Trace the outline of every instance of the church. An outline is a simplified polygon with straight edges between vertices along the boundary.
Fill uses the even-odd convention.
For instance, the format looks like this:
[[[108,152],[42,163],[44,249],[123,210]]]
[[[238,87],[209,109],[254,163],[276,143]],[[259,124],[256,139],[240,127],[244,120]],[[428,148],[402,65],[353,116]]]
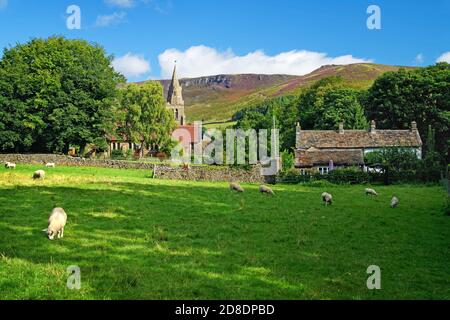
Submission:
[[[174,68],[171,82],[169,87],[167,99],[167,107],[173,111],[175,120],[179,125],[184,126],[186,117],[185,116],[185,106],[184,101],[182,95],[182,88],[179,82],[176,71],[176,64]]]
[[[182,87],[178,79],[175,64],[171,81],[169,87],[166,102],[167,108],[172,111],[176,125],[176,129],[185,129],[183,131],[187,133],[184,138],[177,135],[175,138],[181,142],[187,143],[192,146],[200,139],[199,135],[194,133],[194,126],[186,124],[185,105],[182,93]],[[109,156],[115,150],[121,150],[125,152],[131,149],[137,157],[140,153],[140,145],[129,141],[126,137],[118,137],[110,136],[108,139],[108,144],[109,148],[108,152]],[[144,156],[163,156],[155,150],[144,150]],[[186,141],[187,138],[190,141]]]

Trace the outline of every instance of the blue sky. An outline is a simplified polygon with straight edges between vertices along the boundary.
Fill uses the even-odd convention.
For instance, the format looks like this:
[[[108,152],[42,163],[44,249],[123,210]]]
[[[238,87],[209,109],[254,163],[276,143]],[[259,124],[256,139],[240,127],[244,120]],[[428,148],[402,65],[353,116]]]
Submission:
[[[312,1],[292,0],[105,0],[0,0],[0,47],[4,47],[24,42],[33,37],[47,37],[53,35],[63,35],[69,38],[81,38],[102,44],[107,52],[116,57],[115,66],[132,81],[155,78],[167,77],[176,58],[181,76],[194,76],[221,73],[239,73],[243,72],[304,74],[324,64],[333,63],[340,64],[364,61],[396,65],[416,65],[423,66],[433,64],[439,59],[450,61],[450,0],[417,1],[397,0],[318,0]],[[69,30],[66,26],[66,10],[69,5],[78,5],[81,10],[81,30]],[[369,5],[378,5],[381,10],[381,30],[368,30],[366,23],[369,16],[366,11]]]

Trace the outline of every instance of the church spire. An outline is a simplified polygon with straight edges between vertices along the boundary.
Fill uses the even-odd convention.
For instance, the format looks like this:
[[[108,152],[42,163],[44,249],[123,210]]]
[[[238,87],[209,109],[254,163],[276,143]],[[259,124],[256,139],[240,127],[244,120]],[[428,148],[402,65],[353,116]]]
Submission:
[[[182,96],[182,88],[179,82],[176,71],[176,62],[175,60],[175,65],[173,71],[172,79],[169,87],[168,94],[167,102],[172,105],[184,105],[184,102]]]
[[[175,121],[182,125],[186,124],[185,123],[185,118],[184,101],[182,95],[182,88],[179,82],[176,71],[176,60],[174,68],[171,82],[169,86],[168,94],[167,99],[167,107],[173,111],[174,115]]]

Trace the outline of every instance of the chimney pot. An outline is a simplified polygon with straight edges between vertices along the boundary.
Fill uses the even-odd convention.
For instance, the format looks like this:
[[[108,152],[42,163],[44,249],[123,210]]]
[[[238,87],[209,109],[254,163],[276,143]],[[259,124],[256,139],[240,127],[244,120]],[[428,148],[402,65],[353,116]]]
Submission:
[[[418,130],[417,123],[418,122],[413,121],[411,124],[411,130],[413,131],[417,131]]]
[[[339,123],[339,134],[344,134],[344,123],[340,122],[342,123]]]

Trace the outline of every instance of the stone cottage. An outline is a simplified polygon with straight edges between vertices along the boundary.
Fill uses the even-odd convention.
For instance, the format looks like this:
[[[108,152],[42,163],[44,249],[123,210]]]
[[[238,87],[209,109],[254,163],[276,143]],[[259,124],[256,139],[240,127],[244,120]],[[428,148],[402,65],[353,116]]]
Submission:
[[[345,130],[343,124],[340,124],[338,130],[302,130],[299,123],[297,124],[296,135],[295,166],[301,169],[302,173],[309,171],[316,171],[322,174],[327,174],[331,169],[339,167],[359,167],[365,170],[364,157],[368,153],[391,147],[409,148],[414,150],[418,158],[422,158],[422,141],[418,131],[416,122],[412,122],[410,130],[383,130],[377,129],[375,121],[372,121],[371,126],[369,130]]]

